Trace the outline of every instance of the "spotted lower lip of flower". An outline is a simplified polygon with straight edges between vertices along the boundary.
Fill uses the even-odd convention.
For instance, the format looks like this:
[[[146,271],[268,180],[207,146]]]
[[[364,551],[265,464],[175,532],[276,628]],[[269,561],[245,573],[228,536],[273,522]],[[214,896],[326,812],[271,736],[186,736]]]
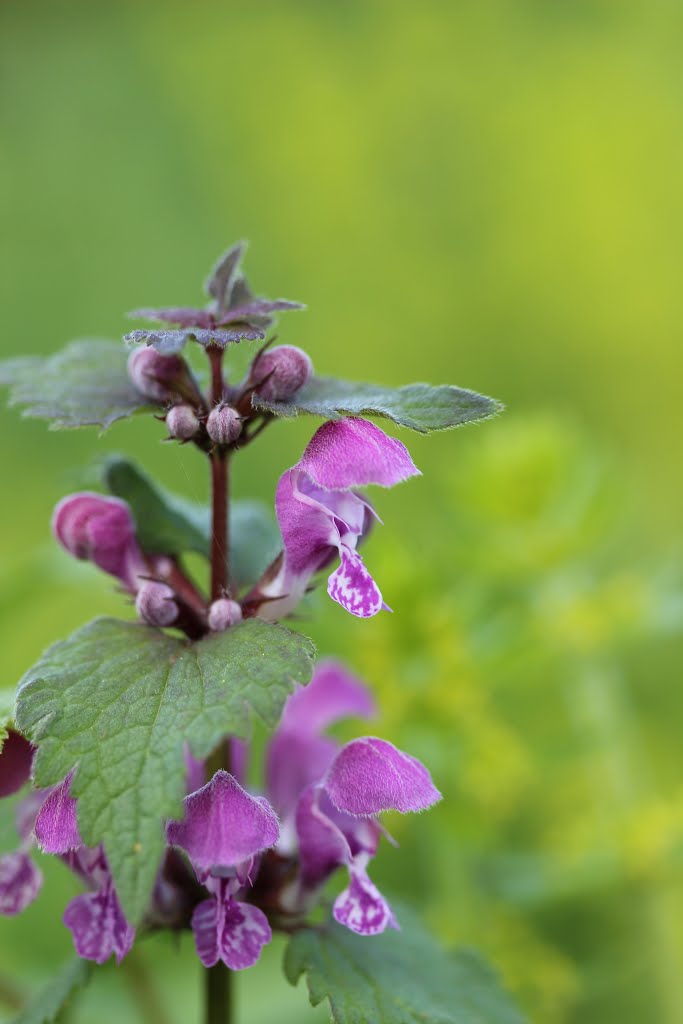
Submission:
[[[131,949],[135,936],[135,930],[126,920],[122,911],[111,879],[107,879],[101,888],[95,892],[81,894],[70,901],[63,916],[64,923],[72,933],[75,950],[80,957],[103,965],[114,953],[118,964]]]
[[[309,443],[299,463],[280,477],[276,496],[276,512],[283,539],[284,557],[275,577],[263,583],[258,591],[267,600],[259,612],[264,618],[275,619],[289,613],[301,599],[314,575],[339,557],[339,564],[328,579],[328,594],[350,613],[363,618],[372,617],[386,606],[379,588],[356,550],[374,515],[371,505],[353,489],[370,484],[390,486],[419,473],[402,443],[390,437],[369,421],[358,418],[347,418],[323,424]]]
[[[198,956],[205,967],[211,967],[221,961],[232,970],[242,970],[255,964],[259,958],[262,947],[272,939],[272,932],[266,916],[259,907],[234,899],[235,883],[221,880],[219,889],[212,898],[201,902],[195,907],[191,922]]]
[[[11,916],[19,914],[35,900],[42,885],[43,878],[42,873],[25,850],[21,849],[0,857],[0,915]]]

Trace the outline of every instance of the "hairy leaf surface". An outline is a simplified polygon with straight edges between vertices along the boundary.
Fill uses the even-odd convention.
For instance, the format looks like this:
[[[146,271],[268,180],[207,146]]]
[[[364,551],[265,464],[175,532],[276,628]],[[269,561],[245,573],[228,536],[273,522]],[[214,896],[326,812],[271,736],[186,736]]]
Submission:
[[[281,416],[295,416],[301,413],[336,419],[346,416],[376,416],[390,419],[395,423],[423,433],[450,428],[490,417],[501,410],[502,406],[492,398],[450,385],[435,386],[419,383],[396,388],[319,377],[314,378],[291,399],[285,402],[268,402],[255,395],[252,400],[255,408]]]
[[[312,671],[313,646],[307,639],[280,626],[253,619],[192,644],[143,625],[104,618],[96,620],[48,650],[21,682],[17,702],[17,725],[39,746],[33,770],[37,787],[58,783],[77,765],[71,791],[78,799],[78,822],[82,838],[88,847],[103,843],[126,917],[135,924],[144,912],[164,847],[162,820],[180,816],[185,777],[182,747],[186,741],[196,757],[205,758],[226,733],[247,737],[253,715],[273,727],[294,684],[308,682]]]
[[[321,928],[308,928],[294,934],[286,951],[284,969],[290,983],[295,985],[302,974],[306,973],[310,999],[314,1007],[327,998],[335,1024],[500,1024],[523,1024],[523,1019],[499,985],[493,971],[471,951],[447,952],[426,932],[413,915],[400,909],[401,932],[389,931],[374,937],[358,936],[333,921]]]
[[[147,399],[134,389],[127,375],[127,353],[121,343],[98,340],[77,340],[53,356],[17,358],[0,363],[0,384],[10,387],[9,405],[24,406],[23,416],[48,419],[52,430],[98,425],[104,431],[116,421],[151,408]]]

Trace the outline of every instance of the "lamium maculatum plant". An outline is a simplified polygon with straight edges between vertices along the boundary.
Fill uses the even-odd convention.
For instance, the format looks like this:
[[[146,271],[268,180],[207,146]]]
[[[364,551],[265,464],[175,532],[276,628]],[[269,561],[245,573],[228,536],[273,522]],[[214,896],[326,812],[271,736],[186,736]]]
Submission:
[[[451,386],[411,385],[397,389],[314,376],[311,358],[297,346],[276,344],[267,336],[275,313],[302,308],[299,303],[255,297],[241,271],[242,243],[222,257],[207,282],[208,307],[144,309],[132,315],[162,325],[134,330],[120,343],[78,341],[50,358],[20,357],[0,365],[0,379],[29,416],[46,417],[54,427],[100,426],[140,413],[164,421],[169,441],[194,447],[210,471],[211,505],[205,510],[161,489],[130,461],[117,457],[104,462],[100,489],[71,494],[60,500],[52,516],[53,537],[65,552],[109,575],[134,607],[137,620],[97,618],[47,650],[0,706],[0,797],[18,793],[16,850],[0,858],[0,914],[17,915],[39,896],[42,879],[35,848],[59,858],[83,885],[63,911],[77,958],[41,997],[41,1020],[54,1020],[66,995],[112,957],[120,964],[148,932],[189,930],[205,972],[204,1019],[211,1024],[230,1021],[232,972],[254,967],[275,929],[289,936],[284,972],[293,985],[306,972],[313,1004],[327,998],[336,1022],[512,1022],[520,1019],[488,970],[473,955],[443,952],[406,910],[395,907],[371,880],[370,864],[390,836],[380,821],[383,811],[424,812],[441,798],[427,767],[385,738],[367,734],[341,745],[328,732],[342,718],[370,719],[374,709],[370,690],[344,665],[328,658],[316,662],[300,607],[308,591],[321,584],[342,613],[365,619],[390,610],[360,550],[378,516],[364,488],[393,486],[420,473],[405,446],[366,417],[373,416],[424,433],[487,418],[498,410],[493,399]],[[265,444],[277,422],[299,414],[323,418],[295,465],[285,469],[275,487],[275,519],[253,500],[232,500],[229,467],[257,441]],[[225,356],[232,345],[255,346],[243,379],[232,379]],[[250,740],[256,720],[271,732],[259,767]],[[190,576],[187,553],[207,558],[206,580]],[[200,349],[206,359],[205,374],[192,368]],[[299,609],[295,629],[282,624]]]

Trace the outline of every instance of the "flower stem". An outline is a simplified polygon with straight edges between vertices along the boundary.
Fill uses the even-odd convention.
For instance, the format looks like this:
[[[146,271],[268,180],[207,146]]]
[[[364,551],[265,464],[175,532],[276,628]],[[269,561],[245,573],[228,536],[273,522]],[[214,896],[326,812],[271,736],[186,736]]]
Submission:
[[[230,1024],[233,1020],[233,1007],[231,995],[232,972],[220,962],[215,966],[204,971],[205,981],[205,1015],[204,1024]]]
[[[229,582],[229,466],[227,450],[217,447],[210,453],[211,471],[212,529],[211,534],[211,601],[219,599],[227,591]],[[222,962],[204,971],[204,1024],[229,1024],[233,1021],[232,988],[232,973]],[[225,389],[222,368],[223,349],[211,345],[207,350],[211,367],[211,408],[222,401]],[[209,782],[217,770],[223,769],[230,770],[230,757],[228,740],[224,740],[208,759],[206,765],[206,778]]]
[[[228,525],[228,461],[226,452],[215,450],[211,455],[212,505],[211,577],[211,600],[214,601],[222,597],[228,586],[229,575],[228,568],[228,548],[229,544]]]
[[[217,447],[210,453],[212,493],[212,532],[211,555],[211,601],[219,599],[227,589],[229,580],[228,557],[229,548],[228,517],[229,495],[228,497],[229,472],[228,455],[227,450]],[[216,346],[210,346],[207,350],[211,368],[211,407],[215,406],[222,401],[225,389],[222,368],[223,350]]]

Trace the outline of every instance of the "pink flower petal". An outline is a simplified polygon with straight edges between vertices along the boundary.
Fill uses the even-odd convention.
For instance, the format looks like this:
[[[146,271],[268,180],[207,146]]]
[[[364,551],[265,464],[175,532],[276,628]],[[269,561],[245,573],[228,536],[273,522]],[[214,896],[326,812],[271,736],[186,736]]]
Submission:
[[[219,867],[233,866],[276,844],[279,836],[279,825],[276,815],[265,799],[253,797],[242,788],[233,776],[224,771],[218,771],[208,784],[185,799],[185,816],[182,822],[168,822],[167,837],[170,843],[184,848],[195,866],[204,872]]]
[[[192,925],[197,953],[204,966],[212,967],[220,960],[233,970],[241,970],[252,966],[259,959],[262,947],[272,939],[272,933],[267,918],[263,912],[255,906],[237,901],[230,896],[223,900],[217,897],[201,902],[195,909],[192,916]]]
[[[332,490],[345,490],[370,484],[392,486],[420,472],[415,466],[405,446],[398,440],[390,437],[372,422],[359,418],[349,417],[324,423],[316,432],[304,452],[298,468],[307,473],[318,486]]]
[[[364,935],[374,935],[382,933],[388,926],[398,928],[390,906],[362,869],[351,867],[349,885],[336,899],[333,908],[333,915],[338,922],[357,934]]]
[[[43,876],[28,854],[22,851],[17,851],[0,857],[0,915],[13,916],[20,913],[36,899],[42,885]]]
[[[338,809],[355,816],[367,816],[393,809],[403,813],[425,809],[441,799],[441,794],[434,786],[428,771],[418,760],[399,750],[389,742],[373,737],[365,737],[350,742],[344,746],[329,769],[324,786],[332,802]]]

